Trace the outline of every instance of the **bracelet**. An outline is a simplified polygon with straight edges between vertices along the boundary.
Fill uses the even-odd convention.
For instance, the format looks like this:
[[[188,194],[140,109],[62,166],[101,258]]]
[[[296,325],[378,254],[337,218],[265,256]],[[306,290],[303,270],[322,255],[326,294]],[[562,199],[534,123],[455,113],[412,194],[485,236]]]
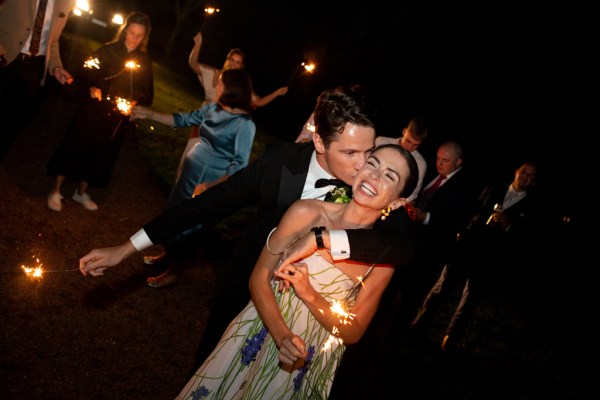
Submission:
[[[269,241],[272,234],[277,228],[278,227],[274,227],[271,231],[268,236],[266,242],[266,247],[270,254],[275,255],[282,255],[286,249],[287,250],[293,244],[297,241],[305,236],[308,232],[305,233],[295,239],[283,250],[279,252],[276,252],[272,251],[269,245]]]
[[[322,231],[326,229],[326,227],[322,226],[317,226],[319,227],[314,227],[310,230],[314,232],[315,232],[315,240],[316,238],[317,249],[323,249],[325,248],[322,236]]]

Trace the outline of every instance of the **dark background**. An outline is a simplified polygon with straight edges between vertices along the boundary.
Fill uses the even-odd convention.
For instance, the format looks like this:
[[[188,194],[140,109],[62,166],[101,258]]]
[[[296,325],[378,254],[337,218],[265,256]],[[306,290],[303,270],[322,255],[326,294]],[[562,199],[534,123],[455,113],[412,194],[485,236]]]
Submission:
[[[410,118],[418,115],[426,118],[430,125],[430,136],[421,149],[433,162],[437,145],[443,140],[454,137],[464,143],[467,163],[478,177],[484,180],[497,173],[511,173],[525,158],[540,161],[547,172],[543,177],[572,179],[578,169],[575,157],[564,158],[564,146],[558,138],[573,128],[570,119],[578,97],[574,96],[581,74],[570,72],[581,36],[578,32],[587,11],[573,7],[485,1],[421,2],[397,2],[381,1],[359,2],[337,0],[296,2],[268,0],[239,1],[227,0],[209,2],[148,0],[144,1],[96,1],[91,4],[101,12],[120,10],[127,12],[137,9],[149,14],[153,23],[150,52],[154,60],[177,70],[201,90],[199,82],[186,64],[195,33],[202,28],[204,39],[199,61],[221,67],[229,49],[239,47],[247,53],[246,68],[252,76],[256,92],[262,96],[288,83],[294,71],[304,59],[317,64],[314,74],[300,75],[292,81],[287,95],[256,111],[254,117],[259,127],[284,140],[295,139],[321,91],[340,84],[360,83],[370,91],[380,110],[379,135],[399,136]],[[203,10],[208,5],[218,7],[220,12],[207,17]],[[90,33],[109,39],[110,28]],[[188,15],[184,12],[191,3],[196,5]],[[556,157],[565,161],[557,166]]]

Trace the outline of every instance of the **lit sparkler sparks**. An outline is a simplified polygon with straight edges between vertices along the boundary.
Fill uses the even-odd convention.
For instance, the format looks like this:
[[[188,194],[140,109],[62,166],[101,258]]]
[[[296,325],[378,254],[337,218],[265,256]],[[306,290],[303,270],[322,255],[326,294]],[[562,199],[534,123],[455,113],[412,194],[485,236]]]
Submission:
[[[295,68],[288,82],[288,87],[293,82],[295,78],[300,76],[304,73],[308,73],[312,74],[314,71],[316,67],[317,66],[313,63],[302,62],[300,65]],[[298,71],[300,71],[300,74],[298,74]]]
[[[34,267],[28,267],[24,265],[21,265],[21,267],[25,273],[25,275],[31,278],[36,279],[41,279],[42,277],[43,272],[42,265],[39,261],[39,259],[35,260],[37,261],[38,265]]]
[[[201,32],[206,25],[206,24],[210,16],[216,13],[220,13],[220,9],[210,6],[206,8],[205,7],[204,12],[205,14],[203,18],[203,22],[201,26],[200,30]]]
[[[84,68],[93,69],[91,68],[100,69],[100,62],[97,58],[89,57],[84,63]]]
[[[120,97],[116,97],[115,99],[115,103],[117,107],[117,108],[121,113],[122,114],[126,116],[130,115],[132,107],[132,103],[128,100]]]
[[[79,271],[79,268],[76,268],[64,270],[44,270],[42,267],[42,263],[39,258],[34,257],[36,266],[30,267],[21,264],[21,268],[24,272],[26,276],[32,279],[41,279],[45,273]]]

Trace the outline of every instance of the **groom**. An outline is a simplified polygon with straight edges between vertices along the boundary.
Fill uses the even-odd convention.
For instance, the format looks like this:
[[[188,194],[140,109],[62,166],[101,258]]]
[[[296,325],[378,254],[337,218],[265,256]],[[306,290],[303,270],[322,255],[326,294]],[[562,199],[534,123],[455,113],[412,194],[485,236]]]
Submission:
[[[258,209],[220,275],[214,304],[196,359],[198,367],[214,348],[229,323],[249,301],[248,280],[270,231],[277,225],[285,211],[295,200],[307,198],[323,199],[334,186],[315,187],[316,180],[337,178],[351,185],[358,171],[363,165],[375,142],[374,111],[359,86],[328,89],[319,95],[314,113],[316,129],[312,143],[285,143],[268,146],[261,157],[220,184],[195,197],[167,210],[147,224],[127,241],[119,246],[94,250],[80,259],[80,268],[83,274],[102,275],[107,268],[114,266],[133,253],[163,242],[198,224],[216,222],[247,206],[256,204]],[[320,244],[328,248],[335,259],[349,258],[361,262],[406,265],[412,257],[413,247],[408,217],[402,207],[383,221],[378,221],[371,230],[323,231]],[[317,235],[312,233],[307,236],[316,242]]]

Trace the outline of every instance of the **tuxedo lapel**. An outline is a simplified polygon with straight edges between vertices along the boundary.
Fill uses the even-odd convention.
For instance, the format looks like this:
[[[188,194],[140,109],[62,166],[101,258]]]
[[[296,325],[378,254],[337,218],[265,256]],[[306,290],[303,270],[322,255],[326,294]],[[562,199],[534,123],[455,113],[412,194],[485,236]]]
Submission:
[[[286,210],[294,201],[301,198],[302,193],[308,172],[310,161],[314,147],[311,142],[309,146],[298,147],[298,154],[290,153],[286,162],[282,165],[281,170],[277,203],[278,209]]]
[[[307,172],[297,174],[293,174],[286,166],[283,166],[280,181],[278,199],[278,209],[286,208],[296,200],[300,199],[306,178]]]

